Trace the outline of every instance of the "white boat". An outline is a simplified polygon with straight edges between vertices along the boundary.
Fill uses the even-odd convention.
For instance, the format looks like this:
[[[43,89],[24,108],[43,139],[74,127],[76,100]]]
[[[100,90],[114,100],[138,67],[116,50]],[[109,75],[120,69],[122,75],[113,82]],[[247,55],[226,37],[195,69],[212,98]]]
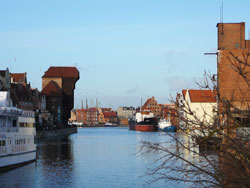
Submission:
[[[10,99],[9,92],[7,91],[0,91],[0,171],[2,171],[20,166],[33,161],[36,160],[36,146],[34,138],[36,134],[34,112],[32,111],[26,111],[12,107],[12,103]]]
[[[107,123],[104,124],[104,126],[109,127],[116,127],[118,125],[116,124],[107,122]]]
[[[170,120],[162,119],[158,122],[158,129],[159,131],[170,132],[175,132],[176,130],[175,126],[173,124],[172,126]]]

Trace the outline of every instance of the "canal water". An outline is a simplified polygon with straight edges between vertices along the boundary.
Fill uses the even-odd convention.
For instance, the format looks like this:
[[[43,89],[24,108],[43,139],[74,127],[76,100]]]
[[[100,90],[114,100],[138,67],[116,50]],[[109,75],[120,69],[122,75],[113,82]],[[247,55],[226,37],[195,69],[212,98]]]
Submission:
[[[172,185],[162,181],[149,184],[147,182],[153,179],[145,174],[148,169],[157,166],[154,162],[157,158],[157,154],[141,155],[139,152],[141,141],[170,141],[170,137],[164,133],[154,132],[143,132],[129,131],[128,128],[79,128],[77,134],[73,134],[66,138],[60,138],[53,140],[43,140],[37,143],[37,161],[19,168],[0,174],[0,187],[35,188],[53,188],[57,187],[64,188],[132,188],[165,188],[166,186],[178,188],[185,187],[184,185]]]

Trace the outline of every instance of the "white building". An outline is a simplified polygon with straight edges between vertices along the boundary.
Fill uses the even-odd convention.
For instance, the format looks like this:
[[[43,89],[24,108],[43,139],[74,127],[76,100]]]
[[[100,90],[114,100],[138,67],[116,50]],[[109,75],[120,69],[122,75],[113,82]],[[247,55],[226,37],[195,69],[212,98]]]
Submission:
[[[118,107],[117,112],[118,119],[119,118],[129,118],[129,119],[133,117],[135,114],[135,108],[133,107],[120,107],[122,106]]]
[[[212,90],[200,90],[188,89],[186,90],[182,90],[182,94],[178,96],[178,101],[177,101],[179,105],[180,127],[189,129],[192,128],[196,129],[198,128],[200,123],[198,122],[204,122],[204,124],[209,125],[213,124],[214,122],[214,116],[216,115],[217,105],[216,95],[216,91]],[[188,122],[185,120],[189,120]]]

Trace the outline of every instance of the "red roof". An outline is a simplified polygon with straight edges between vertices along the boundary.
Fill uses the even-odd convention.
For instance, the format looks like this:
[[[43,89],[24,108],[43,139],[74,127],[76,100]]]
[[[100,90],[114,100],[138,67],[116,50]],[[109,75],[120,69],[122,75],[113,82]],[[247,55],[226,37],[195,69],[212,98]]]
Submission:
[[[105,118],[108,118],[117,117],[117,114],[113,111],[109,111],[111,112],[103,112]]]
[[[50,96],[62,96],[62,91],[61,89],[55,81],[50,81],[42,91],[42,93]]]
[[[188,90],[182,90],[182,94],[185,99],[186,96],[186,91]]]
[[[12,73],[10,74],[12,79],[13,79],[13,82],[21,82],[26,83],[26,73]]]
[[[111,111],[111,108],[102,108],[100,109],[104,112]]]
[[[190,98],[192,103],[193,102],[216,102],[216,98],[217,92],[214,90],[188,90],[189,92]]]
[[[76,67],[50,67],[45,73],[42,78],[47,77],[62,77],[75,78],[79,78],[79,73]]]
[[[143,106],[142,105],[142,109],[146,109],[149,104],[152,100],[155,100],[154,96],[151,98],[147,99],[147,100]]]

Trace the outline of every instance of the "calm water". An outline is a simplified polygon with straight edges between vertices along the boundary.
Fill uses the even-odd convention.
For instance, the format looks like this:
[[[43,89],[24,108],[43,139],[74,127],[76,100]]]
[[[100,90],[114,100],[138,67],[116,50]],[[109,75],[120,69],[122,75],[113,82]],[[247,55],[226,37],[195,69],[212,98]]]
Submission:
[[[152,184],[148,184],[145,182],[151,178],[145,175],[147,169],[156,165],[152,162],[157,158],[157,154],[151,154],[144,156],[138,154],[141,140],[162,141],[166,141],[170,140],[168,136],[162,135],[163,133],[137,132],[128,130],[128,128],[83,128],[78,130],[78,133],[72,135],[67,138],[54,140],[44,140],[38,143],[38,158],[37,162],[0,174],[0,187],[41,188],[67,187],[78,188],[161,188],[166,187],[166,182],[159,182]],[[173,185],[175,188],[179,187]]]

